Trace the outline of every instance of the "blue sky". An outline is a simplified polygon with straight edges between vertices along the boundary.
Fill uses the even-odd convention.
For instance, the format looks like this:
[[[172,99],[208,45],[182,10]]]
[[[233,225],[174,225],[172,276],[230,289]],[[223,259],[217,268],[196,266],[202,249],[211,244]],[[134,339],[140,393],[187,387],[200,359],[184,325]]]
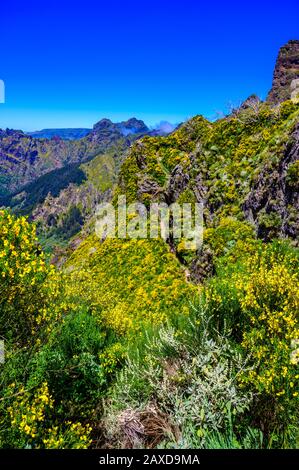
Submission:
[[[162,120],[179,122],[198,113],[213,118],[218,111],[225,111],[230,102],[236,104],[254,92],[264,98],[271,85],[273,68],[279,47],[289,40],[299,38],[299,0],[271,1],[239,1],[213,2],[189,0],[111,1],[93,0],[75,1],[28,1],[3,2],[0,8],[0,38],[1,42],[0,79],[4,80],[6,88],[6,103],[0,105],[0,128],[12,127],[29,131],[49,127],[90,127],[103,117],[120,120],[135,116],[152,125]]]

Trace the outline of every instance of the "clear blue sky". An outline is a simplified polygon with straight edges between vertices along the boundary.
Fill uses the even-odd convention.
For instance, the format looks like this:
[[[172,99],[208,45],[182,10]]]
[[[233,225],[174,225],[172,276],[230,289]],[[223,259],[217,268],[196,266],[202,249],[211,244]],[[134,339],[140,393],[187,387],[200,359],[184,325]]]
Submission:
[[[237,103],[254,92],[264,98],[271,85],[273,69],[278,48],[288,40],[299,38],[299,0],[220,1],[172,0],[138,0],[31,1],[1,1],[0,14],[0,77],[6,84],[6,104],[0,104],[0,126],[33,130],[48,127],[90,127],[102,117],[108,117],[114,120],[126,119],[134,115],[152,125],[161,120],[179,122],[197,113],[213,117],[218,110],[225,110],[229,102]]]

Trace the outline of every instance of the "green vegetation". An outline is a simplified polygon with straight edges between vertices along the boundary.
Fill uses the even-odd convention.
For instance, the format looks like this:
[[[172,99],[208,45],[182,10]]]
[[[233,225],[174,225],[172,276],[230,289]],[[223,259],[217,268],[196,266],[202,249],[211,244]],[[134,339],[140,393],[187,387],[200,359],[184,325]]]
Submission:
[[[170,253],[166,244],[161,240],[128,240],[108,239],[101,243],[94,235],[85,240],[69,259],[66,266],[69,274],[68,286],[71,292],[78,293],[84,298],[90,307],[95,310],[95,315],[100,318],[120,335],[128,335],[135,334],[146,326],[146,323],[155,324],[163,323],[170,316],[174,317],[179,313],[188,313],[189,309],[188,305],[197,292],[196,287],[186,283],[184,272],[174,255]]]
[[[297,187],[298,189],[299,181],[299,161],[297,161],[295,162],[289,166],[287,173],[287,181],[290,186]]]
[[[112,188],[116,180],[116,164],[112,152],[96,157],[89,162],[82,165],[88,179],[95,187],[101,191],[105,191]]]
[[[35,226],[23,217],[17,217],[6,211],[0,211],[0,275],[2,280],[0,308],[0,338],[5,340],[6,360],[0,367],[0,446],[26,448],[142,447],[155,448],[298,448],[299,350],[299,280],[297,176],[299,105],[288,100],[275,108],[261,102],[238,110],[212,124],[198,115],[167,137],[146,137],[134,143],[127,155],[127,146],[120,142],[105,153],[98,154],[79,168],[87,178],[81,181],[76,166],[73,185],[54,199],[48,198],[35,214],[39,229],[48,245],[63,245],[75,235],[79,236],[63,255],[66,259],[62,267],[53,267],[38,243]],[[161,239],[99,239],[93,234],[95,218],[92,211],[99,195],[115,201],[119,194],[125,194],[128,201],[155,202],[202,202],[204,206],[204,242],[199,252],[184,251],[178,242],[168,244]]]
[[[17,215],[29,215],[36,206],[44,201],[49,193],[54,197],[59,195],[60,191],[72,183],[78,185],[82,184],[86,179],[84,172],[79,167],[79,165],[69,165],[42,176],[32,183],[25,186],[16,194],[14,194],[0,200],[0,204],[2,205],[11,207]]]

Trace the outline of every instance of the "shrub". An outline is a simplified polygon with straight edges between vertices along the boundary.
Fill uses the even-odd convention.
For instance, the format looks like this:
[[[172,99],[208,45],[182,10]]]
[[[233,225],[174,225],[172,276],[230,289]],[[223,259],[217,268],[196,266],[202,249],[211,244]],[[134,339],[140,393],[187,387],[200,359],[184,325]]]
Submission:
[[[256,420],[262,422],[262,426],[269,433],[276,429],[280,429],[282,438],[284,431],[298,419],[298,375],[295,343],[299,337],[298,322],[299,303],[298,274],[298,252],[282,242],[275,242],[269,245],[260,245],[255,254],[244,259],[236,266],[223,264],[216,278],[209,282],[205,292],[207,307],[214,312],[219,328],[225,324],[232,328],[234,338],[241,346],[245,354],[250,356],[250,363],[253,369],[245,374],[241,374],[240,383],[259,394],[260,405],[255,410]]]
[[[57,325],[51,333],[46,344],[29,360],[27,387],[37,386],[42,380],[46,379],[62,414],[69,417],[78,415],[83,416],[88,416],[91,410],[97,405],[108,385],[111,376],[114,371],[113,367],[108,371],[103,361],[102,356],[113,340],[111,333],[103,328],[84,308],[80,307],[76,311],[69,313],[61,324]]]
[[[238,252],[238,257],[240,254],[240,249],[243,245],[246,251],[249,247],[245,248],[246,242],[249,243],[255,238],[254,229],[248,222],[242,222],[232,217],[225,217],[220,219],[219,224],[214,228],[207,228],[204,233],[204,241],[212,248],[214,255],[218,257],[226,254],[233,249]],[[237,243],[237,250],[236,246]]]
[[[123,426],[124,413],[147,413],[154,407],[156,416],[162,413],[164,417],[164,434],[162,429],[159,440],[165,440],[165,445],[196,447],[203,445],[209,433],[219,430],[225,430],[232,421],[236,422],[249,406],[252,398],[250,392],[240,390],[237,377],[247,365],[237,351],[232,348],[227,338],[217,335],[213,338],[210,334],[209,317],[205,311],[200,316],[193,320],[184,321],[184,329],[163,328],[147,342],[144,354],[129,359],[125,368],[120,372],[112,393],[112,401],[106,411],[106,418],[108,438],[119,446],[123,446],[126,438]],[[148,441],[146,426],[143,422],[143,427],[134,437],[133,446],[144,446]]]
[[[62,296],[61,278],[54,268],[48,264],[44,255],[39,249],[34,225],[30,225],[24,217],[17,218],[11,215],[6,211],[0,211],[0,266],[1,288],[0,308],[1,312],[0,321],[0,335],[7,339],[16,342],[26,342],[32,334],[36,334],[45,324],[49,328],[59,318],[66,308],[65,302],[59,302]]]
[[[2,446],[6,447],[23,448],[86,448],[91,442],[90,437],[91,428],[80,423],[73,423],[68,421],[63,424],[53,425],[54,402],[49,390],[47,382],[43,382],[42,386],[33,391],[25,390],[23,386],[15,390],[13,384],[10,388],[10,392],[15,397],[7,410],[8,418],[10,422],[2,439]]]

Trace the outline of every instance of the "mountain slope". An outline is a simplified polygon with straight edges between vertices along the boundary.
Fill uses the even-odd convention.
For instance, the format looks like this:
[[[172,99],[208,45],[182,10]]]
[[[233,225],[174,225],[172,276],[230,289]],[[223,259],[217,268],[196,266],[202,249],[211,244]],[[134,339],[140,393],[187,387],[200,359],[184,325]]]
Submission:
[[[220,226],[227,223],[228,242],[232,243],[236,235],[234,225],[252,226],[257,236],[266,240],[276,237],[289,237],[296,240],[299,234],[298,202],[299,114],[299,104],[291,101],[287,101],[274,108],[265,103],[252,107],[241,108],[228,117],[212,123],[199,116],[192,119],[170,136],[161,138],[145,137],[134,144],[120,171],[119,185],[116,194],[126,194],[128,201],[138,200],[148,206],[151,202],[165,202],[169,205],[175,202],[194,202],[203,203],[206,232],[206,243],[201,252],[190,257],[190,253],[185,253],[181,243],[169,240],[173,248],[191,267],[194,276],[199,278],[207,252],[215,256],[215,239]]]
[[[90,233],[65,263],[71,291],[79,293],[92,309],[100,309],[100,318],[122,338],[128,338],[126,361],[109,390],[104,409],[104,444],[113,447],[211,448],[286,447],[298,447],[298,315],[299,301],[298,278],[299,202],[299,104],[296,98],[276,103],[263,103],[252,96],[229,116],[212,123],[200,116],[191,119],[167,137],[146,136],[134,142],[121,166],[118,182],[112,197],[116,207],[118,195],[125,195],[128,202],[141,201],[149,211],[150,203],[199,202],[204,206],[204,244],[198,251],[186,250],[182,241],[169,238],[165,244],[162,240],[109,239],[100,240]],[[180,270],[174,269],[174,254],[179,262]],[[138,337],[135,349],[131,330]],[[141,323],[146,333],[138,335]]]
[[[38,223],[39,230],[48,245],[47,239],[52,239],[51,246],[63,243],[80,230],[94,210],[97,204],[107,198],[116,182],[120,166],[131,143],[145,134],[151,132],[142,121],[133,118],[120,123],[113,123],[107,119],[103,119],[95,125],[91,133],[84,138],[76,141],[66,141],[56,138],[50,140],[44,139],[36,139],[17,131],[1,131],[0,144],[0,189],[1,190],[0,205],[11,208],[17,214],[29,215],[31,219]]]
[[[19,191],[27,184],[32,182],[39,177],[54,170],[67,165],[85,162],[105,151],[113,144],[122,139],[125,145],[129,146],[132,140],[143,135],[149,131],[143,122],[133,118],[125,122],[114,124],[109,119],[104,119],[95,125],[91,133],[81,139],[74,141],[64,141],[59,138],[47,139],[34,138],[20,131],[8,130],[4,131],[0,130],[0,195],[5,195]]]

